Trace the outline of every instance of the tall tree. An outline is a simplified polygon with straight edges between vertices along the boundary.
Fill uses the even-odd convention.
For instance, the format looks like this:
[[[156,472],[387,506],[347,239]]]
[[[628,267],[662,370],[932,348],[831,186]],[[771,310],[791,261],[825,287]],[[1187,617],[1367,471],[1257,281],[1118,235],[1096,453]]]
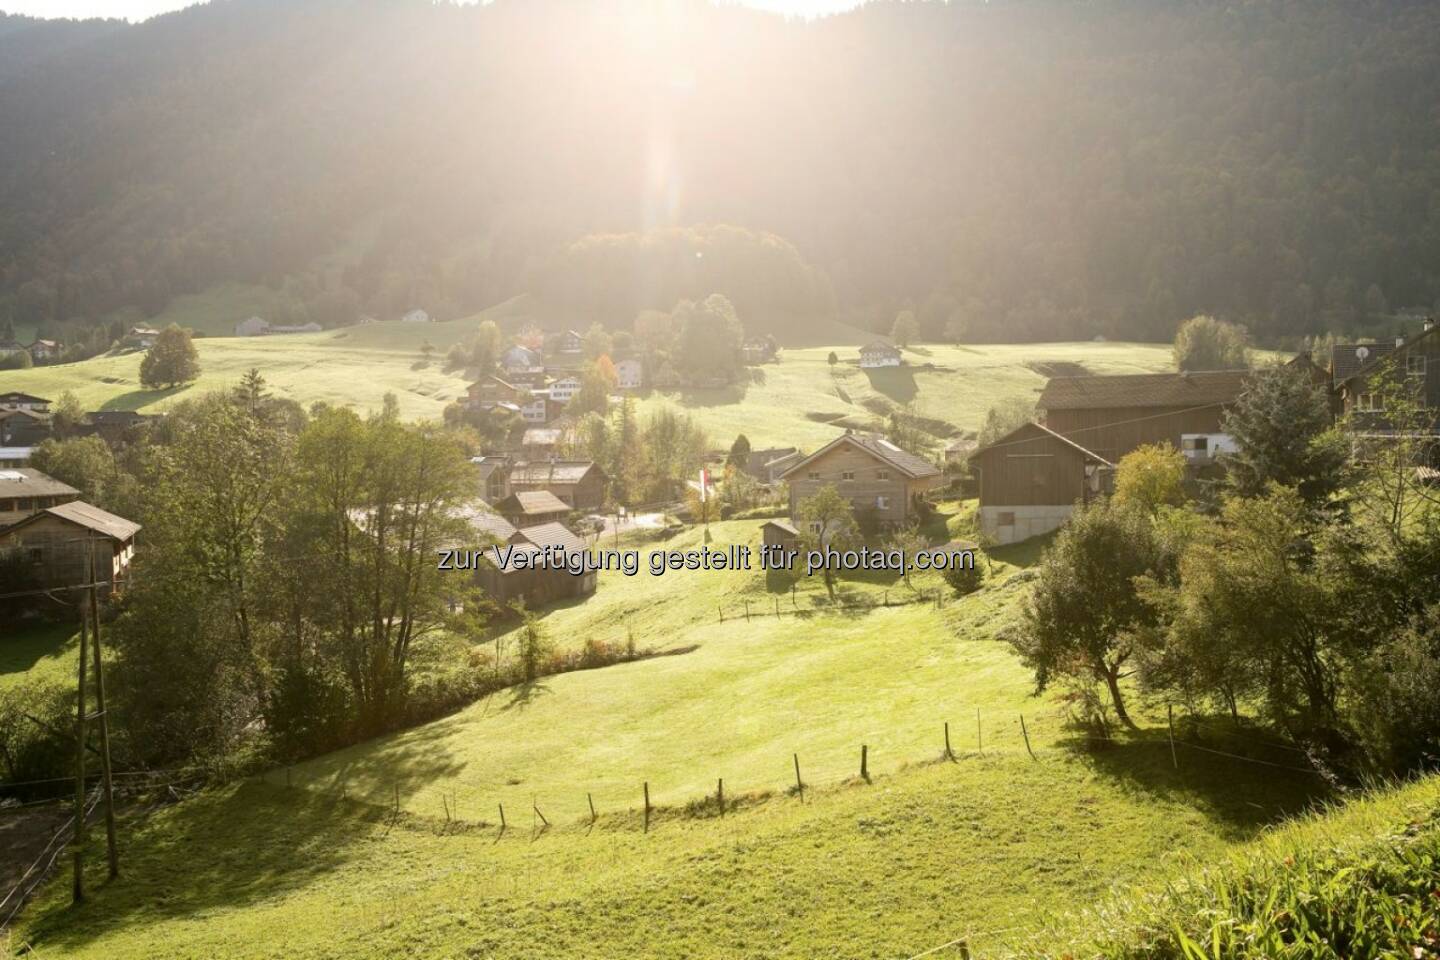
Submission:
[[[834,485],[826,485],[801,502],[799,510],[801,541],[807,552],[818,552],[823,556],[828,550],[843,553],[861,542],[861,532],[850,500],[842,495]],[[835,599],[836,570],[834,563],[824,563],[821,569],[829,598]]]
[[[1239,496],[1259,496],[1273,484],[1295,488],[1312,507],[1326,503],[1344,483],[1349,441],[1333,426],[1325,387],[1313,383],[1301,368],[1286,365],[1258,371],[1222,419],[1222,429],[1234,439],[1236,449],[1219,457],[1226,468],[1226,482]]]
[[[172,324],[159,333],[153,346],[147,351],[140,364],[140,380],[143,385],[153,389],[174,387],[195,380],[200,374],[199,358],[189,331]]]
[[[1181,371],[1199,371],[1243,368],[1248,365],[1248,335],[1242,327],[1207,315],[1200,315],[1191,318],[1181,325],[1175,335],[1173,354],[1177,369]]]

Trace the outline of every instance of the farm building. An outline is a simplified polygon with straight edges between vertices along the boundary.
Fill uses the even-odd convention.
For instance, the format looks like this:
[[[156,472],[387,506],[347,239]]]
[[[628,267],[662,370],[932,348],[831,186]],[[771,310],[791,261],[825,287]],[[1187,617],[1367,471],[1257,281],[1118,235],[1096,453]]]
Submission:
[[[563,520],[570,512],[570,507],[553,494],[543,490],[514,491],[494,504],[495,510],[510,523],[522,529]]]
[[[27,409],[0,409],[0,444],[15,446],[33,446],[48,438],[51,433],[51,422],[49,414]]]
[[[556,380],[549,385],[548,390],[550,399],[560,403],[565,403],[572,399],[579,391],[581,386],[579,378],[574,376],[567,376]]]
[[[798,522],[801,503],[825,486],[833,486],[852,503],[858,520],[872,520],[882,529],[903,526],[917,516],[917,504],[924,494],[942,483],[942,472],[931,463],[883,439],[847,433],[788,467],[780,477],[790,485],[790,522]]]
[[[545,394],[533,394],[519,404],[522,419],[527,423],[542,424],[548,423],[558,418],[563,413],[564,405]]]
[[[467,388],[467,404],[473,409],[487,410],[503,404],[514,405],[518,411],[520,404],[530,401],[531,395],[528,390],[518,387],[499,377],[490,375],[472,384]]]
[[[109,584],[113,590],[121,590],[134,555],[135,539],[139,525],[83,502],[74,501],[48,507],[0,532],[0,548],[21,548],[31,562],[34,576],[38,588],[61,588],[89,583],[92,553],[97,582]]]
[[[617,377],[617,385],[619,389],[641,389],[644,383],[643,372],[643,364],[639,359],[628,358],[618,361],[615,365]]]
[[[46,339],[36,339],[27,348],[33,360],[37,363],[49,361],[59,356],[62,347],[57,341]]]
[[[762,541],[765,546],[777,546],[789,549],[797,549],[800,541],[800,535],[795,526],[786,521],[778,519],[770,519],[761,525]]]
[[[751,450],[741,468],[744,473],[763,483],[775,483],[784,472],[801,458],[800,452],[794,447]]]
[[[1075,506],[1108,491],[1113,478],[1113,463],[1040,424],[1030,422],[971,455],[970,464],[979,476],[979,519],[982,532],[1001,544],[1013,543],[1056,530],[1069,518]]]
[[[860,367],[866,369],[900,366],[902,362],[902,355],[900,350],[892,345],[881,341],[875,341],[860,348]]]
[[[1167,443],[1180,450],[1196,465],[1208,464],[1216,455],[1233,449],[1233,443],[1221,426],[1224,411],[1240,396],[1252,372],[1248,370],[1103,376],[1059,377],[1050,379],[1037,402],[1037,419],[1051,431],[1065,437],[1106,462],[1115,463],[1126,454],[1145,444]]]
[[[576,577],[565,569],[527,566],[523,568],[513,563],[502,570],[495,562],[495,552],[486,548],[483,561],[477,566],[475,576],[482,590],[497,602],[508,604],[523,599],[528,606],[594,593],[598,575],[592,569]],[[561,523],[549,523],[518,530],[502,518],[490,516],[472,520],[472,525],[495,542],[531,556],[539,556],[546,547],[557,548],[568,553],[585,552],[587,548],[582,538]]]
[[[504,456],[480,456],[471,458],[471,462],[476,468],[481,497],[488,503],[494,503],[510,495],[509,479],[510,459]]]
[[[501,367],[508,374],[532,370],[542,367],[543,362],[540,353],[520,345],[513,345],[503,353],[500,360]]]
[[[234,335],[238,337],[252,337],[264,335],[270,332],[271,327],[269,322],[258,316],[251,316],[234,324]]]
[[[581,510],[597,510],[604,504],[608,478],[602,469],[591,460],[533,460],[515,464],[509,480],[514,491],[546,491],[552,494],[570,509]]]
[[[1409,385],[1416,400],[1435,414],[1428,425],[1432,434],[1440,436],[1440,336],[1436,336],[1434,322],[1426,319],[1422,332],[1410,338],[1399,338],[1392,344],[1355,344],[1337,345],[1332,351],[1332,374],[1335,394],[1343,412],[1351,417],[1355,427],[1367,436],[1383,436],[1394,433],[1394,425],[1385,414],[1382,382],[1387,378]]]
[[[0,412],[9,411],[23,411],[41,414],[48,414],[52,400],[20,392],[7,392],[0,395]]]
[[[583,352],[585,337],[573,329],[569,329],[557,334],[554,340],[554,352],[563,355],[577,355]]]
[[[78,490],[39,471],[31,468],[0,469],[0,529],[16,524],[43,510],[71,502],[80,498]]]
[[[424,309],[414,308],[405,313],[401,318],[401,322],[412,323],[429,323],[434,322],[431,316]]]
[[[131,346],[146,349],[153,347],[161,332],[148,326],[138,325],[130,328],[125,337],[125,342]]]

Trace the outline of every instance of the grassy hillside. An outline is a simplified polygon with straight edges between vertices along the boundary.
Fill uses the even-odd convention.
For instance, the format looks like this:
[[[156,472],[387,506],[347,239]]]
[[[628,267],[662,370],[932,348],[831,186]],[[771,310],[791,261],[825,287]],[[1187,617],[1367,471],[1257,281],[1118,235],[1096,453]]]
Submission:
[[[753,382],[725,389],[646,393],[641,400],[642,411],[668,406],[681,409],[700,420],[716,445],[726,445],[741,432],[755,445],[796,445],[813,450],[849,426],[869,426],[896,404],[910,404],[920,414],[962,430],[977,430],[990,406],[1012,397],[1035,398],[1050,374],[1155,372],[1171,368],[1170,348],[1162,344],[1086,343],[964,346],[929,345],[908,350],[908,367],[864,372],[857,367],[855,346],[815,347],[785,350],[780,363],[751,369]],[[91,408],[158,411],[178,397],[235,384],[246,370],[257,366],[277,392],[307,404],[319,400],[365,408],[378,407],[386,391],[396,393],[405,417],[438,417],[445,404],[463,393],[466,379],[441,371],[439,362],[450,345],[470,335],[479,316],[426,326],[389,322],[312,334],[259,338],[215,337],[196,340],[204,374],[195,384],[173,391],[151,391],[139,386],[139,352],[103,356],[84,362],[0,374],[0,388],[23,390],[52,398],[68,388]],[[482,315],[512,325],[529,309],[523,300],[504,303]],[[421,345],[428,340],[436,349],[436,361],[418,370]],[[832,368],[826,360],[833,349],[843,361]]]
[[[1018,584],[1006,580],[1034,551],[1002,553],[993,585],[962,602],[857,609],[860,600],[902,599],[908,589],[880,576],[857,577],[841,587],[852,609],[829,608],[818,583],[770,594],[761,574],[677,572],[660,579],[604,575],[596,598],[549,612],[543,619],[557,643],[636,637],[691,652],[553,678],[501,693],[451,717],[162,810],[127,831],[125,876],[72,910],[64,884],[53,884],[16,935],[48,957],[379,957],[402,953],[504,957],[908,956],[962,935],[994,949],[1054,922],[1044,911],[1084,907],[1120,883],[1221,855],[1315,795],[1316,779],[1193,751],[1175,771],[1164,739],[1147,735],[1092,755],[1070,743],[1057,702],[1032,698],[1030,679],[995,635],[1013,616]],[[754,521],[712,525],[713,544],[754,539]],[[641,784],[648,781],[659,811],[644,833]],[[721,819],[711,797],[720,776],[733,805]],[[807,786],[803,802],[789,791],[797,752]],[[941,760],[944,721],[951,721],[955,763]],[[1038,759],[1027,756],[1017,720],[1023,709]],[[857,778],[860,744],[869,745],[871,783]],[[703,535],[688,531],[662,546],[694,547]],[[984,749],[976,750],[975,708],[982,710]],[[587,793],[601,815],[590,825]],[[795,611],[776,618],[774,599]],[[504,802],[509,830],[496,824]]]
[[[864,427],[896,405],[910,405],[921,416],[943,421],[960,430],[977,430],[990,407],[1012,397],[1034,400],[1050,375],[1147,373],[1174,369],[1168,345],[1100,342],[965,346],[927,345],[906,351],[906,367],[861,371],[855,346],[821,347],[784,350],[780,363],[751,368],[752,383],[720,390],[697,390],[647,397],[644,407],[677,406],[698,419],[718,442],[728,443],[739,433],[745,433],[753,446],[796,445],[808,450],[827,442],[847,426]],[[840,362],[832,368],[827,357],[833,349]]]

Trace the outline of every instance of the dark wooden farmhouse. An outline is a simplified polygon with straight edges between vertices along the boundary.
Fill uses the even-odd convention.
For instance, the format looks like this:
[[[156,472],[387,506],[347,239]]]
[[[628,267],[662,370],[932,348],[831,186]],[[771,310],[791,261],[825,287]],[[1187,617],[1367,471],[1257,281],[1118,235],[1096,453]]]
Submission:
[[[43,509],[18,523],[0,531],[0,549],[19,548],[31,563],[36,587],[42,589],[72,587],[90,582],[90,565],[93,559],[96,582],[103,583],[115,592],[123,589],[133,557],[139,525],[84,502],[73,501]]]
[[[1340,411],[1348,416],[1353,429],[1358,433],[1378,438],[1393,435],[1397,428],[1386,406],[1385,397],[1403,387],[1416,404],[1429,414],[1424,424],[1406,424],[1404,429],[1420,429],[1429,437],[1440,437],[1440,339],[1433,321],[1427,320],[1422,332],[1410,338],[1402,338],[1390,344],[1338,344],[1332,351],[1332,377]]]
[[[546,490],[524,491],[517,490],[493,505],[496,511],[509,522],[520,528],[526,528],[563,520],[570,512],[570,507]]]
[[[513,491],[544,491],[552,494],[570,510],[597,510],[604,504],[608,479],[602,468],[591,460],[557,460],[533,460],[516,463],[511,470],[510,485]]]
[[[1075,507],[1109,491],[1113,476],[1113,463],[1040,424],[1030,422],[971,455],[970,463],[979,480],[979,520],[982,532],[999,544],[1013,543],[1056,530],[1067,520]]]
[[[74,488],[32,468],[0,469],[0,530],[16,524],[43,510],[79,499],[79,491]]]

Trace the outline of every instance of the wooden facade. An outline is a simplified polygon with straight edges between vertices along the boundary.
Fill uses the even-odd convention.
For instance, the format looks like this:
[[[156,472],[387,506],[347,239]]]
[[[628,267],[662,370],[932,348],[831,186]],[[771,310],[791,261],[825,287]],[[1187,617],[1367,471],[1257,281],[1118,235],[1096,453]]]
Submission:
[[[89,583],[92,550],[97,581],[108,584],[112,590],[122,590],[134,553],[139,525],[82,502],[71,502],[36,513],[25,521],[0,532],[0,549],[15,548],[21,549],[33,567],[36,582],[40,588],[66,588]]]
[[[1221,424],[1224,406],[1216,404],[1199,409],[1178,407],[1136,408],[1095,408],[1046,410],[1043,423],[1047,428],[1072,440],[1104,459],[1113,463],[1142,445],[1160,443],[1183,449],[1182,439],[1186,434],[1214,436],[1224,434]]]
[[[1440,337],[1432,323],[1423,332],[1361,366],[1348,376],[1338,379],[1334,387],[1343,413],[1351,416],[1351,424],[1360,432],[1382,434],[1394,430],[1384,408],[1385,380],[1408,387],[1416,402],[1433,412],[1429,430],[1440,430]]]
[[[590,461],[535,460],[515,464],[510,475],[510,489],[515,492],[548,491],[572,510],[598,510],[604,505],[608,479],[602,468]]]
[[[1113,465],[1089,450],[1037,423],[1024,425],[990,445],[976,452],[969,461],[979,478],[979,519],[982,532],[1000,544],[1016,542],[1053,531],[1065,522],[1076,507],[1108,492],[1113,478]]]

